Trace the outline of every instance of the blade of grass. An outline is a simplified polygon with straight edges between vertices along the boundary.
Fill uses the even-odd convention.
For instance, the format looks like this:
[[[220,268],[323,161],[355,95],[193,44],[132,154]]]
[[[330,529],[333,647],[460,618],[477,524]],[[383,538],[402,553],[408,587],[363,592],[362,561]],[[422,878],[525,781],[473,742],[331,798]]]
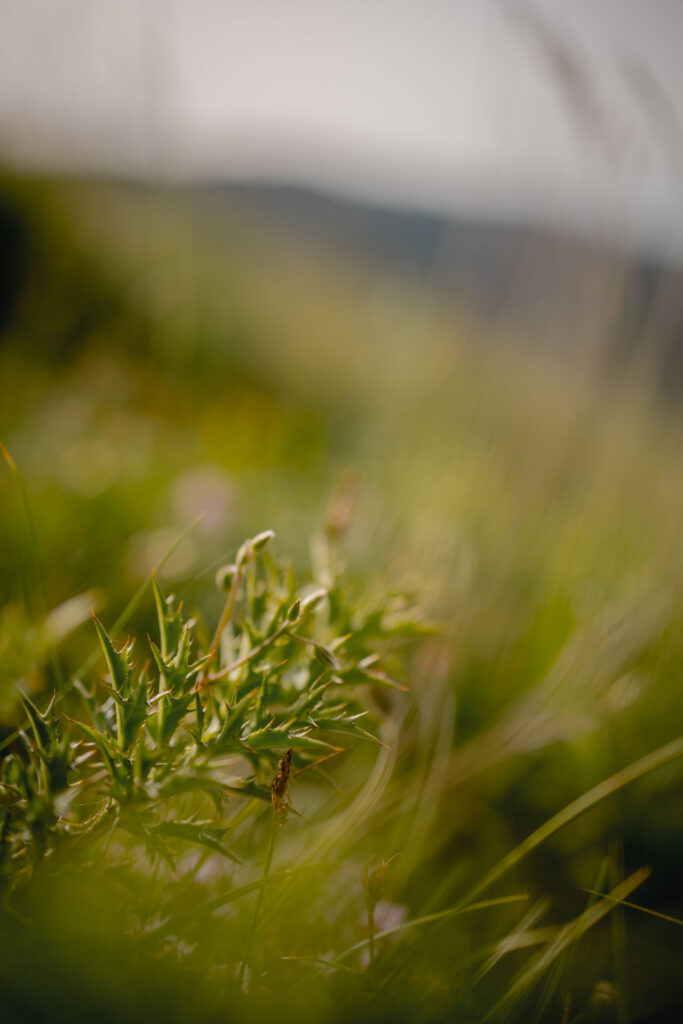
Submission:
[[[110,637],[115,637],[128,623],[151,587],[153,571],[158,575],[160,571],[173,555],[180,545],[199,524],[204,519],[204,512],[193,520],[184,528],[159,562],[145,579],[114,623],[109,632]],[[78,676],[92,668],[100,654],[99,646],[94,648],[92,653],[79,667],[73,675]]]
[[[412,929],[416,928],[451,917],[506,904],[528,900],[528,893],[519,893],[473,903],[465,907],[459,906],[413,919],[374,935],[375,942],[394,935],[407,932]],[[349,947],[336,957],[335,963],[340,962],[356,952],[369,946],[370,938],[366,938]]]
[[[679,737],[628,766],[597,785],[572,802],[532,833],[485,874],[483,878],[470,889],[458,904],[459,908],[467,905],[497,881],[526,855],[555,833],[617,790],[671,761],[683,756],[683,737]],[[403,965],[405,958],[399,958],[386,980],[385,984]]]
[[[549,900],[538,900],[522,918],[512,931],[498,941],[493,952],[475,974],[471,984],[475,984],[494,968],[502,958],[514,950],[520,948],[520,943],[530,932],[531,928],[547,911],[550,905]]]
[[[321,966],[363,977],[365,972],[357,968],[352,968],[333,961],[319,958],[288,955],[290,956],[282,956],[280,959],[285,961],[296,962]]]
[[[265,888],[268,878],[275,845],[280,826],[275,823],[272,827],[265,860],[262,884],[259,890],[251,921],[244,954],[239,973],[239,985],[241,990],[244,985],[245,972],[251,956],[251,950],[261,908]]]
[[[624,899],[616,900],[624,907],[636,910],[640,912],[664,921],[683,927],[683,920],[667,914],[657,911],[651,909]],[[614,894],[607,894],[588,888],[583,888],[583,891],[596,897],[610,901],[616,901]]]
[[[160,938],[170,933],[174,933],[188,923],[210,914],[219,909],[243,897],[259,890],[267,884],[273,884],[291,875],[292,868],[269,874],[268,879],[260,878],[228,891],[194,906],[188,910],[171,916],[156,927],[145,934],[142,941]]]
[[[539,1024],[546,1019],[551,1001],[565,973],[572,968],[577,951],[576,945],[571,945],[557,958],[547,973],[541,990],[536,997],[534,1011],[529,1024]],[[598,876],[595,884],[600,888],[607,877],[609,869],[609,858],[605,857],[602,861],[598,872]],[[591,896],[586,903],[585,911],[596,902]],[[559,928],[555,930],[559,932]]]
[[[656,769],[683,756],[683,736],[671,742],[627,766],[586,792],[549,819],[512,850],[487,872],[482,879],[471,888],[462,901],[468,903],[479,896],[524,857],[558,831],[616,791]]]
[[[626,930],[624,909],[622,905],[616,905],[610,918],[613,970],[619,996],[617,1006],[618,1024],[629,1024],[629,1016],[627,1008],[630,1001],[629,996],[629,981],[626,960]],[[624,877],[623,864],[623,851],[617,836],[610,844],[610,854],[608,860],[608,886],[614,890]],[[596,888],[603,888],[601,881]]]
[[[40,609],[43,618],[47,617],[48,607],[44,576],[40,562],[38,551],[38,540],[27,491],[22,477],[12,456],[4,444],[0,440],[0,452],[9,468],[17,487],[21,501],[27,526],[29,546],[32,558],[39,599]],[[51,640],[49,644],[50,656],[50,662],[54,675],[55,683],[58,689],[62,687],[62,674],[54,644]],[[28,583],[24,581],[28,612],[31,616],[31,610],[28,598]]]
[[[646,880],[650,873],[649,869],[640,868],[615,888],[610,895],[611,899],[603,899],[587,908],[580,916],[562,928],[557,936],[541,954],[517,978],[490,1011],[485,1020],[500,1019],[505,1016],[509,1007],[519,1001],[558,957],[612,910],[615,903],[619,903]]]
[[[318,839],[311,842],[300,862],[302,866],[326,856],[332,850],[338,851],[342,843],[352,835],[357,827],[366,821],[368,813],[379,800],[390,779],[396,759],[397,737],[401,723],[396,723],[391,739],[392,744],[380,749],[371,775],[347,807],[343,810],[325,826]],[[281,911],[284,903],[292,897],[291,877],[288,884],[283,884],[269,905],[268,912]]]
[[[489,943],[485,946],[470,953],[459,961],[456,968],[458,971],[467,972],[476,965],[480,965],[483,958],[485,964],[493,957],[500,953],[501,958],[513,952],[547,944],[554,939],[559,930],[559,926],[547,925],[525,931],[519,930],[514,930],[500,940]],[[483,975],[483,968],[480,966],[469,984],[473,986]]]

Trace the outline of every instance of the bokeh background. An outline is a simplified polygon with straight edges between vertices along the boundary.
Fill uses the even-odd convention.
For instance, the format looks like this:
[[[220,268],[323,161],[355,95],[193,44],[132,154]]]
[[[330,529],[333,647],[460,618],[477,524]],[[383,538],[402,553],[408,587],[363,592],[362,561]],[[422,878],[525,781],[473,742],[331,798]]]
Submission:
[[[163,581],[207,618],[218,613],[212,575],[245,537],[270,527],[298,565],[307,565],[334,495],[354,496],[345,549],[346,568],[360,587],[413,591],[441,634],[415,651],[396,786],[415,785],[430,764],[420,847],[400,860],[393,899],[412,910],[485,867],[588,787],[680,734],[683,657],[681,411],[683,363],[683,10],[675,0],[576,2],[287,2],[4,0],[0,16],[0,436],[10,457],[0,465],[0,722],[7,735],[19,721],[17,683],[41,697],[90,654],[89,607],[111,624],[158,563]],[[674,764],[624,791],[547,843],[520,872],[519,883],[550,899],[552,921],[578,912],[606,857],[613,880],[647,863],[654,871],[636,899],[654,911],[683,917],[680,767]],[[622,910],[618,929],[606,922],[579,954],[572,1011],[615,1020],[672,1020],[681,998],[679,925]],[[448,990],[446,952],[429,950],[442,989]],[[144,601],[130,627],[144,635],[154,617]],[[398,837],[378,814],[369,833]]]

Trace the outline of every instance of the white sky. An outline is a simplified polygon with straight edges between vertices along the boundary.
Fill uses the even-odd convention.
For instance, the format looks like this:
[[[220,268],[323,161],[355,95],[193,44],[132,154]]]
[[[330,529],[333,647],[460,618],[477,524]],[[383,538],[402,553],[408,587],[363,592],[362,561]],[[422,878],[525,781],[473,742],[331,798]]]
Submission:
[[[448,210],[471,210],[602,223],[628,234],[672,236],[683,246],[683,0],[249,0],[0,0],[0,160],[45,168],[167,174],[183,177],[260,177],[316,185],[376,199]]]

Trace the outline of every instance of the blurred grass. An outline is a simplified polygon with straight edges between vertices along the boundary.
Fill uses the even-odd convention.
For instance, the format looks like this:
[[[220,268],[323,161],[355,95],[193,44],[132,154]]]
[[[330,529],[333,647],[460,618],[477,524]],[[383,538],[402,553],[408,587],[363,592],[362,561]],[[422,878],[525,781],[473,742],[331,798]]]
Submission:
[[[372,768],[367,753],[347,769],[346,791],[362,794],[305,840],[293,837],[281,855],[286,865],[337,854],[334,883],[302,874],[297,927],[320,937],[318,955],[324,961],[331,930],[348,947],[359,941],[363,859],[394,856],[386,900],[414,918],[451,908],[529,836],[593,786],[681,735],[680,682],[683,666],[681,412],[662,405],[647,381],[622,374],[605,379],[567,355],[546,355],[498,337],[416,283],[282,236],[226,208],[212,210],[177,192],[78,183],[11,183],[4,189],[26,225],[23,249],[28,274],[0,346],[0,435],[20,470],[36,527],[33,541],[15,480],[4,470],[0,490],[0,707],[7,732],[17,723],[15,682],[43,692],[56,683],[38,600],[42,575],[48,609],[95,589],[101,614],[111,623],[188,523],[205,513],[166,565],[164,576],[192,607],[214,616],[220,599],[211,593],[212,567],[230,558],[241,537],[272,526],[298,561],[309,560],[308,539],[320,527],[330,495],[349,470],[358,478],[358,496],[344,551],[348,569],[367,588],[415,589],[444,634],[418,645],[410,669],[413,693],[393,711],[392,750]],[[542,929],[579,917],[606,856],[617,874],[611,889],[645,865],[653,869],[635,901],[672,917],[683,917],[680,766],[673,762],[611,795],[511,866],[507,890],[549,900]],[[466,980],[529,907],[487,910],[482,923],[457,918],[407,944],[414,965],[396,989],[420,1013],[479,1020],[509,986],[523,988],[525,958],[514,952],[473,988]],[[676,969],[683,947],[676,927],[626,910],[623,927],[631,1019],[664,1019],[683,997]],[[563,995],[573,992],[572,1011],[624,1020],[625,980],[609,926],[597,921],[547,992],[550,1019],[561,1019]],[[69,673],[89,655],[93,640],[75,622],[59,645],[60,670]],[[302,939],[287,934],[286,892],[261,947],[297,956]],[[207,947],[235,942],[227,922],[215,917],[205,936],[192,932],[191,973]],[[272,969],[288,994],[322,970],[301,960]],[[144,633],[153,613],[143,602],[131,628]],[[178,905],[211,895],[190,881]],[[328,912],[343,883],[345,908]],[[384,968],[393,981],[391,949]]]

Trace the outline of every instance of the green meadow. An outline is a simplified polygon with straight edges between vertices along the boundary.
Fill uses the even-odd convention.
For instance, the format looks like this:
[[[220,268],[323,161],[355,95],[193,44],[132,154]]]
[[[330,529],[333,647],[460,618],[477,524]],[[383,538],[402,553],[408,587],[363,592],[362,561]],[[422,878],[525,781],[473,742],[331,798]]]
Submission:
[[[673,1021],[683,1000],[683,828],[683,567],[680,409],[657,390],[645,358],[629,371],[604,373],[593,356],[531,345],[412,277],[274,228],[226,204],[214,207],[180,191],[89,183],[7,183],[3,203],[23,270],[0,337],[0,758],[1,995],[4,1020],[383,1021]],[[271,529],[276,535],[262,547],[243,543]],[[291,778],[276,780],[291,748]],[[325,590],[316,607],[295,605]]]

